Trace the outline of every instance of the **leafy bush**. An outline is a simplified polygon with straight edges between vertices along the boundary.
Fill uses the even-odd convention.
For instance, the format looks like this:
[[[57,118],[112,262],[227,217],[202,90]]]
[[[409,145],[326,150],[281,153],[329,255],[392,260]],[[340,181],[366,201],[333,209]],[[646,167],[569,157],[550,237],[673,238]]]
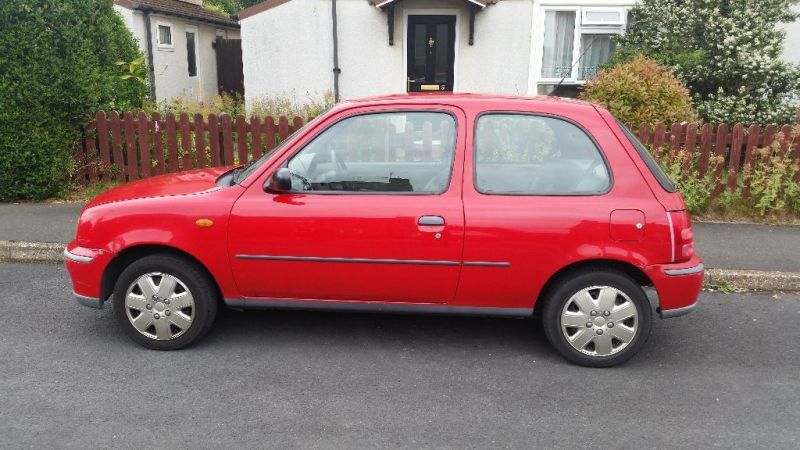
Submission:
[[[750,185],[750,196],[740,200],[746,208],[756,211],[762,217],[767,215],[789,211],[800,212],[800,201],[797,194],[800,193],[800,183],[793,182],[792,177],[800,168],[800,162],[781,156],[780,150],[783,146],[789,153],[800,140],[800,124],[793,129],[790,137],[780,133],[768,147],[762,148],[754,155],[754,161],[743,169],[740,185]]]
[[[304,103],[299,102],[294,96],[284,96],[264,97],[251,100],[250,108],[246,108],[244,101],[239,95],[219,94],[209,101],[203,101],[188,95],[176,97],[169,100],[163,100],[155,104],[146,105],[146,111],[151,112],[157,111],[163,115],[170,113],[178,114],[184,112],[191,115],[199,113],[205,116],[212,113],[219,115],[225,113],[231,116],[244,115],[253,115],[261,117],[270,116],[276,119],[282,115],[289,118],[298,117],[305,119],[318,116],[333,105],[333,96],[332,92],[326,92],[322,98],[309,100]]]
[[[721,192],[717,190],[718,196],[713,195],[720,182],[724,183],[729,174],[724,170],[720,170],[720,166],[724,166],[725,160],[722,156],[711,156],[706,174],[701,178],[696,177],[698,173],[699,153],[690,155],[683,149],[671,158],[666,158],[664,149],[655,149],[650,146],[650,150],[681,193],[690,212],[694,214],[708,214],[730,218],[738,218],[747,217],[757,219],[782,220],[800,214],[800,182],[793,181],[793,176],[800,171],[800,161],[791,158],[791,150],[800,144],[800,125],[797,125],[789,136],[779,133],[770,145],[755,152],[752,161],[743,167],[737,177],[737,183],[733,190],[727,188]],[[786,155],[781,156],[781,149],[788,149]],[[716,171],[720,172],[719,182],[714,175]]]
[[[635,55],[643,54],[670,68],[689,89],[695,104],[703,119],[710,121],[756,123],[762,124],[791,122],[800,86],[800,67],[783,61],[781,57],[785,35],[776,25],[782,22],[792,22],[798,17],[791,7],[792,0],[691,0],[680,2],[673,0],[644,0],[629,12],[630,21],[625,34],[617,39],[619,47],[610,64],[627,60]]]
[[[86,124],[96,109],[123,109],[140,108],[147,91],[146,86],[132,78],[122,79],[127,72],[116,62],[132,62],[141,56],[134,40],[109,0],[3,0],[0,4],[0,125],[0,200],[24,198],[39,199],[58,194],[66,188],[70,172],[74,167],[72,156],[80,137],[80,126]]]
[[[615,117],[624,122],[632,122],[638,124],[643,122],[654,123],[660,121],[668,123],[697,121],[697,114],[692,108],[691,99],[687,88],[666,68],[659,65],[654,61],[642,56],[638,56],[627,62],[601,70],[597,76],[586,84],[581,94],[581,98],[604,105]]]
[[[243,100],[240,96],[223,93],[216,96],[208,101],[203,101],[188,95],[176,97],[172,99],[163,100],[156,103],[146,105],[146,112],[158,112],[163,116],[168,113],[179,114],[184,112],[190,115],[201,114],[205,117],[212,113],[219,115],[224,113],[234,117],[238,115],[246,113]]]
[[[309,96],[305,102],[297,100],[296,96],[285,96],[265,97],[253,100],[248,106],[249,113],[259,116],[265,116],[269,115],[276,117],[283,115],[290,117],[298,116],[302,118],[314,117],[318,116],[334,105],[334,96],[332,91],[323,92],[322,98],[314,98]]]
[[[697,174],[698,156],[693,156],[684,150],[681,150],[671,161],[667,161],[667,158],[659,158],[659,162],[665,172],[674,183],[681,194],[687,206],[687,209],[692,213],[701,213],[706,211],[709,207],[711,199],[711,194],[716,184],[713,175],[714,167],[711,167],[701,179],[694,175]],[[710,165],[715,166],[723,161],[716,159],[710,162]],[[684,169],[687,165],[693,169],[688,174]],[[692,161],[686,160],[692,157]]]

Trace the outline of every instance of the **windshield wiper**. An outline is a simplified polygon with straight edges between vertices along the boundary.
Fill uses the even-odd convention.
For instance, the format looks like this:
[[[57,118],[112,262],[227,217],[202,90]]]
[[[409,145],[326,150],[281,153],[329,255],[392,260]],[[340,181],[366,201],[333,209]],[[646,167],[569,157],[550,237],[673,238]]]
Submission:
[[[239,175],[246,170],[252,166],[258,160],[254,159],[251,159],[243,165],[234,169],[233,172],[233,182],[237,184],[242,180],[239,179]]]

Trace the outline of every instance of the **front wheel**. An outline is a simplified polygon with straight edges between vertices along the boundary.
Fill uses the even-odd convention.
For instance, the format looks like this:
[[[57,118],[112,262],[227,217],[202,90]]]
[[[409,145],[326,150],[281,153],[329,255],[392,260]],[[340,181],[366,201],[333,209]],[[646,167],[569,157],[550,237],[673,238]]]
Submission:
[[[160,350],[173,350],[185,347],[199,340],[213,323],[217,309],[217,289],[206,273],[191,260],[167,254],[159,254],[144,257],[134,262],[123,271],[116,283],[114,293],[114,314],[126,333],[130,338],[144,347]]]
[[[610,367],[627,361],[641,349],[649,336],[652,324],[652,310],[646,295],[639,285],[622,273],[610,271],[584,271],[560,281],[547,295],[542,313],[543,326],[547,338],[560,354],[571,362],[588,367]]]

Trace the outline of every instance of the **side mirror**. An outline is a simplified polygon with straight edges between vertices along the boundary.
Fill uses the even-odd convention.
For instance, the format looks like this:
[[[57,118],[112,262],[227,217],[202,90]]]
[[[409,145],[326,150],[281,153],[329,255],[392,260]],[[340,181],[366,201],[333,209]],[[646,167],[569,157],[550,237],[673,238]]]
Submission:
[[[265,192],[280,193],[291,191],[292,185],[292,176],[289,168],[279,168],[265,183],[264,188]]]

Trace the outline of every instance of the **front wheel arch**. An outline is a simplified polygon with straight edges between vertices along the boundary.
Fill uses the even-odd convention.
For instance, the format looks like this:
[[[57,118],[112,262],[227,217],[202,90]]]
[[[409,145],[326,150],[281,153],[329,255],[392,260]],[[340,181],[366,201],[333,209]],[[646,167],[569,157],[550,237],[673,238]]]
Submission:
[[[146,256],[157,254],[168,254],[189,260],[203,270],[213,283],[217,290],[218,298],[223,298],[217,281],[205,265],[196,258],[190,254],[177,248],[158,244],[144,244],[129,247],[119,252],[109,263],[104,270],[101,282],[101,286],[100,299],[107,300],[113,293],[117,280],[123,271],[133,262]]]

